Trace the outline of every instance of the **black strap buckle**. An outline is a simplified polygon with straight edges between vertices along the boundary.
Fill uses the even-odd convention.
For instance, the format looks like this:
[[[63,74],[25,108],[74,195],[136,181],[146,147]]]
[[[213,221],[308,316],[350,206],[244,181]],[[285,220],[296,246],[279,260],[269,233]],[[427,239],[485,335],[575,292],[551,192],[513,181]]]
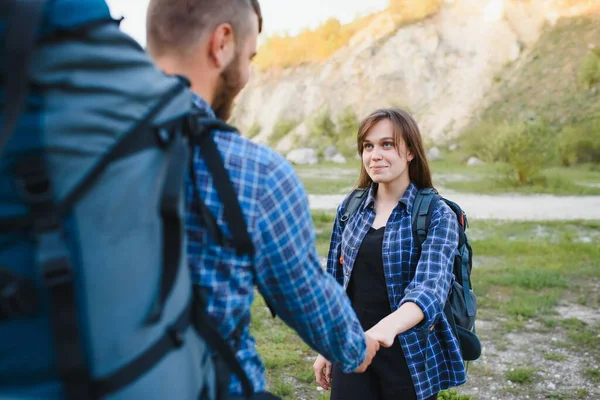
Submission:
[[[44,267],[41,272],[46,286],[50,288],[70,283],[73,281],[73,277],[72,270],[67,258],[63,257],[60,257],[44,263]]]
[[[40,157],[35,157],[24,160],[15,167],[15,174],[17,178],[17,189],[22,197],[27,203],[32,204],[48,203],[52,201],[52,189],[45,165]]]
[[[182,332],[175,326],[171,326],[171,327],[167,329],[167,333],[173,344],[175,348],[180,348],[183,346],[184,342],[183,332]]]
[[[4,268],[0,268],[0,320],[9,319],[32,315],[36,312],[38,303],[37,298],[37,292],[33,281],[27,278],[21,277]]]

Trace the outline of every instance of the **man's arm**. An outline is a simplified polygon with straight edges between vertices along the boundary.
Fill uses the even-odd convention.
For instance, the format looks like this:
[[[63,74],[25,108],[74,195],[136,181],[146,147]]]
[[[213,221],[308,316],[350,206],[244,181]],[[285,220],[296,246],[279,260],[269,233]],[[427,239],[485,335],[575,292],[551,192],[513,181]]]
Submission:
[[[259,198],[259,210],[261,214],[257,228],[260,232],[261,242],[257,244],[255,265],[257,284],[261,293],[274,307],[280,318],[296,331],[308,345],[331,361],[339,364],[345,372],[352,372],[362,363],[366,355],[365,335],[345,293],[340,285],[321,269],[315,246],[315,234],[306,194],[291,165],[280,157],[276,157],[266,175]]]

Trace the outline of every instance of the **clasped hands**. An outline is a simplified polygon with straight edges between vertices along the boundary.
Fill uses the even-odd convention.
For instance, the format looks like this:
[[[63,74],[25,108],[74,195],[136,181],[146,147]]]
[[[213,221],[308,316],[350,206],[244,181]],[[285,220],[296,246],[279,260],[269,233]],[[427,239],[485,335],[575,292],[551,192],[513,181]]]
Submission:
[[[365,360],[362,363],[354,372],[359,373],[363,373],[368,368],[380,347],[391,347],[397,334],[396,327],[391,324],[389,320],[384,319],[372,328],[365,332],[366,345],[367,347]],[[321,355],[319,355],[313,365],[316,381],[324,390],[328,390],[331,386],[332,363],[326,359]]]

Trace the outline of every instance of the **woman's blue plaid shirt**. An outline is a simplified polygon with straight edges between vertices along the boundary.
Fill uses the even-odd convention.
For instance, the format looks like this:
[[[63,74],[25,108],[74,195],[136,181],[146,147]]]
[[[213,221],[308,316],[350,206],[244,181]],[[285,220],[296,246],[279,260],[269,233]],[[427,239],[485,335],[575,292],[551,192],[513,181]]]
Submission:
[[[444,202],[439,201],[433,211],[428,234],[420,253],[415,245],[411,227],[411,210],[418,188],[411,183],[389,218],[386,226],[383,243],[383,265],[391,309],[396,310],[406,302],[415,302],[422,310],[426,318],[415,327],[399,336],[419,400],[428,398],[444,389],[462,384],[466,381],[466,374],[457,340],[453,335],[449,324],[444,315],[443,310],[453,277],[452,268],[458,241],[458,223],[454,214]],[[333,229],[326,270],[346,289],[348,285],[358,250],[375,217],[374,202],[374,190],[372,186],[364,203],[354,216],[349,219],[343,232],[340,222],[341,211],[347,202],[348,198],[339,206]],[[340,266],[340,256],[344,262]]]
[[[255,249],[254,259],[236,255],[235,249],[217,246],[209,236],[190,206],[193,190],[189,177],[186,186],[186,226],[188,238],[188,258],[193,280],[203,288],[207,296],[208,310],[220,333],[234,346],[238,325],[241,331],[237,356],[257,391],[264,391],[266,386],[264,368],[249,330],[250,312],[256,286],[264,297],[275,309],[279,317],[296,331],[311,347],[349,372],[357,368],[364,359],[366,352],[364,333],[349,302],[342,289],[321,267],[315,246],[315,234],[305,190],[288,162],[272,150],[254,143],[234,133],[215,131],[213,135],[237,194]],[[193,156],[200,196],[216,218],[219,226],[226,236],[230,237],[228,228],[223,219],[223,208],[203,160],[197,148]],[[205,101],[196,96],[195,105],[214,116],[213,112]],[[230,391],[237,394],[241,393],[241,386],[236,377],[232,376]]]

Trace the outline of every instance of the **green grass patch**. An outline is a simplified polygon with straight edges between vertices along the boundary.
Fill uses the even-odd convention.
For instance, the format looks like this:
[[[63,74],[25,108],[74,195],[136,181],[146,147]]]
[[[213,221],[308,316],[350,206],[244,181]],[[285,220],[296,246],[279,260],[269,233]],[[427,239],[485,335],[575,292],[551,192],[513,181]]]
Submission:
[[[559,362],[566,361],[568,358],[564,355],[559,353],[553,352],[546,352],[548,353],[544,353],[544,359],[546,360]]]
[[[519,367],[507,371],[505,375],[506,379],[518,384],[529,384],[533,383],[534,379],[534,375],[536,371],[530,367]]]
[[[453,390],[447,390],[439,393],[438,398],[438,400],[474,400],[474,398],[470,396],[466,395],[460,394]]]
[[[583,388],[577,388],[574,393],[577,399],[588,399],[589,397],[589,392],[587,389]]]
[[[560,175],[552,175],[557,172],[557,168],[553,168],[552,172],[542,171],[540,176],[534,177],[530,183],[522,185],[515,185],[512,180],[507,179],[501,174],[494,176],[486,176],[474,181],[462,181],[448,182],[444,186],[455,191],[461,192],[485,194],[518,193],[523,194],[542,194],[565,195],[600,195],[600,187],[586,185],[584,181],[572,181],[562,176],[572,175],[570,171],[562,171],[558,170]],[[600,172],[597,178],[590,180],[592,184],[600,183]],[[567,170],[568,166],[562,169]]]
[[[443,160],[435,161],[430,163],[434,186],[445,188],[460,192],[486,194],[512,193],[533,194],[574,195],[600,195],[600,164],[588,164],[558,167],[554,166],[544,169],[526,185],[515,185],[511,179],[507,179],[506,166],[500,163],[469,167],[464,163],[465,153],[460,151],[450,152],[442,151]],[[355,185],[358,179],[361,162],[350,157],[346,164],[337,164],[325,162],[314,165],[299,165],[295,168],[307,192],[311,194],[348,194]]]
[[[600,368],[589,368],[591,369],[586,369],[584,372],[584,376],[591,380],[592,382],[596,384],[600,384]]]

